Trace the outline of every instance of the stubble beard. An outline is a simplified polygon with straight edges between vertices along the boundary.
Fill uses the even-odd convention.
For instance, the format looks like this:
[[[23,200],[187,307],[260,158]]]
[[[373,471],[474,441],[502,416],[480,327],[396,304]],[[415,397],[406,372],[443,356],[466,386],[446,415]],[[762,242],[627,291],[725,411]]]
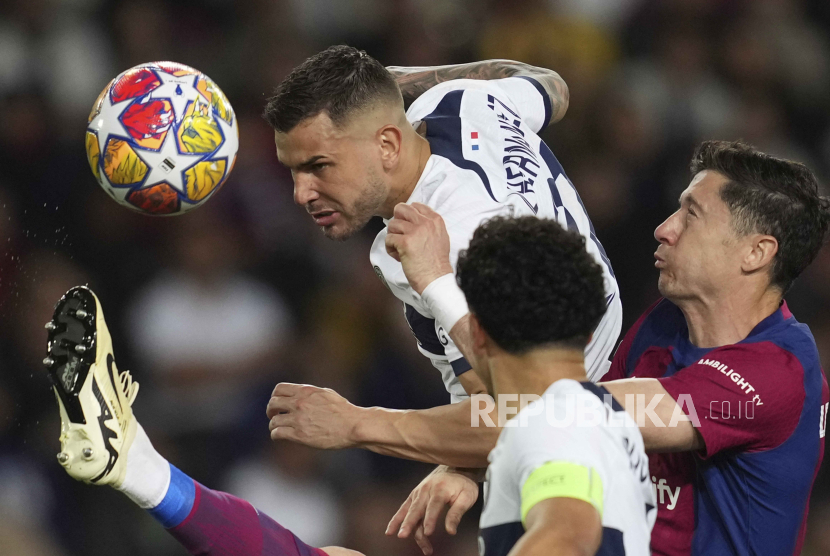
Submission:
[[[325,236],[330,239],[337,241],[344,241],[350,238],[363,229],[378,212],[381,206],[386,199],[386,192],[383,182],[371,172],[367,186],[361,193],[347,213],[342,210],[341,215],[346,227],[341,230],[336,230],[334,226],[321,228]]]
[[[661,296],[669,299],[672,297],[672,293],[671,281],[669,277],[665,276],[661,273],[658,279],[658,290]]]
[[[691,294],[677,281],[676,277],[671,277],[661,273],[661,274],[658,280],[658,290],[661,296],[676,304],[685,300],[693,298]]]

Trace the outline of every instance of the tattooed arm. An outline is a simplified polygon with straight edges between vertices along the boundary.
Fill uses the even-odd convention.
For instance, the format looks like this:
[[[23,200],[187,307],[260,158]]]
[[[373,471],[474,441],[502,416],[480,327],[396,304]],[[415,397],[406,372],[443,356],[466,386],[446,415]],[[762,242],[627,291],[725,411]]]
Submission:
[[[562,78],[554,71],[510,60],[487,60],[463,64],[428,67],[402,67],[392,66],[387,68],[395,77],[407,106],[429,89],[437,84],[456,79],[471,79],[486,80],[499,79],[514,76],[525,76],[534,78],[546,90],[551,102],[551,123],[558,121],[563,117],[568,107],[569,99],[568,87]]]

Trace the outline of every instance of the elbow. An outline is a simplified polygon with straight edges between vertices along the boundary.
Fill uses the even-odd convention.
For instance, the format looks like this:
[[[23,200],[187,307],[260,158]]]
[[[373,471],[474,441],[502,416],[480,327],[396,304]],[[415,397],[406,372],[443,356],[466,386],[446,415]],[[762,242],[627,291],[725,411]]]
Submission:
[[[557,72],[551,72],[554,84],[555,98],[552,98],[552,106],[556,101],[556,109],[552,110],[551,123],[557,122],[563,118],[568,110],[570,97],[569,88],[564,79]]]

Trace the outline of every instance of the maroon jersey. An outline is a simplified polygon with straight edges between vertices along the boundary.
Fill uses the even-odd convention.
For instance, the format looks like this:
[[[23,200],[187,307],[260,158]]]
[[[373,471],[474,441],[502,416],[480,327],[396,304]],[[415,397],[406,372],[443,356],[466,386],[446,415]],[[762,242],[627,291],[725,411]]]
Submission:
[[[816,344],[807,326],[796,321],[784,302],[778,310],[758,324],[742,342],[714,348],[699,348],[690,343],[686,322],[679,308],[664,298],[653,305],[630,330],[618,349],[605,380],[635,377],[656,377],[696,425],[706,446],[698,453],[651,454],[649,458],[659,514],[652,535],[652,550],[654,555],[743,554],[799,554],[804,538],[810,491],[823,456],[825,427],[828,407],[828,386],[820,365]]]

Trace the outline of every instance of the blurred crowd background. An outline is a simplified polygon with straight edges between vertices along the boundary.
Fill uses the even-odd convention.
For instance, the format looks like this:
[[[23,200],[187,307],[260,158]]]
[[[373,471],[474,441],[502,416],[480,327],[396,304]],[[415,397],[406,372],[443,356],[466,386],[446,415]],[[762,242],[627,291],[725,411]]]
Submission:
[[[274,385],[283,380],[332,387],[356,404],[419,409],[449,402],[437,373],[419,353],[397,303],[367,263],[369,247],[380,221],[347,243],[328,242],[293,201],[291,177],[276,161],[271,131],[259,115],[271,90],[294,65],[330,44],[346,43],[364,49],[387,65],[434,65],[505,57],[557,70],[570,85],[571,103],[565,119],[543,133],[583,198],[620,281],[627,329],[657,296],[653,230],[674,208],[690,177],[687,168],[695,144],[705,138],[743,139],[765,151],[807,163],[825,184],[830,173],[830,4],[825,0],[102,0],[3,0],[0,9],[0,459],[0,554],[19,556],[174,555],[184,553],[153,520],[118,493],[73,482],[57,464],[59,417],[42,364],[46,335],[43,327],[60,295],[71,285],[89,283],[102,299],[119,363],[142,384],[135,410],[160,452],[199,481],[248,499],[311,544],[341,544],[375,555],[418,555],[415,543],[383,537],[386,522],[430,467],[354,450],[328,454],[269,440],[264,406]],[[86,162],[83,139],[87,115],[98,94],[113,76],[137,63],[173,59],[211,75],[231,100],[239,119],[240,149],[235,171],[223,189],[203,208],[178,218],[145,218],[115,204],[97,185]],[[786,297],[794,314],[813,329],[827,369],[830,365],[830,249],[826,249]],[[826,464],[814,489],[806,555],[830,554],[830,473]],[[438,534],[435,554],[476,555],[477,505],[456,538]]]

